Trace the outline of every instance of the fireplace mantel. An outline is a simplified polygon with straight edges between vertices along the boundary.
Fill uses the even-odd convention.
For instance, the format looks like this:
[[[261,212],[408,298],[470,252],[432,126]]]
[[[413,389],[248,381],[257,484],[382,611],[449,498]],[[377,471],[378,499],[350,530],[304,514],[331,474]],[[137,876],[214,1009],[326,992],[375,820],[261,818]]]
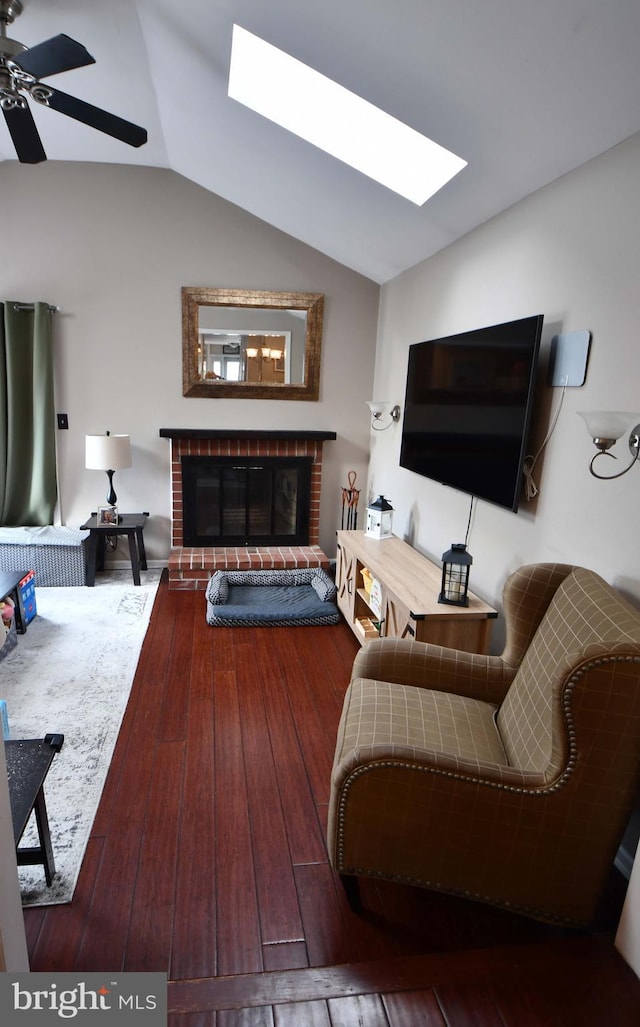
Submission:
[[[255,440],[260,439],[273,440],[335,441],[338,433],[325,430],[309,430],[305,429],[293,430],[247,429],[237,429],[231,428],[217,429],[159,428],[160,437],[172,439],[234,439]]]

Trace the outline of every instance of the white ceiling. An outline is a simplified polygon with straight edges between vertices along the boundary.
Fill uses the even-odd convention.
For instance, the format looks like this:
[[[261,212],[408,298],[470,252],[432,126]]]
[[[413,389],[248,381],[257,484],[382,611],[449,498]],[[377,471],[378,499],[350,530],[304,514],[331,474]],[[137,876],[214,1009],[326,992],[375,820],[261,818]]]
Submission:
[[[640,0],[398,0],[198,0],[23,0],[24,11],[7,33],[29,46],[62,32],[84,44],[98,63],[51,78],[50,84],[149,129],[149,143],[136,150],[34,103],[32,108],[49,160],[140,164],[167,167],[378,282],[387,281],[532,192],[640,130]],[[232,26],[235,22],[296,57],[468,160],[468,166],[423,207],[417,207],[226,97]],[[0,118],[0,160],[16,160],[4,120]]]

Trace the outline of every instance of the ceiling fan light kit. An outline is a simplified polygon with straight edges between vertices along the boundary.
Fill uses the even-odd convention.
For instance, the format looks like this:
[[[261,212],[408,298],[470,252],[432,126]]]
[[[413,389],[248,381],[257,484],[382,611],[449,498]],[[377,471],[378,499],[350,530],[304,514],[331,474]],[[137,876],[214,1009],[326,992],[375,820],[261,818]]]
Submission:
[[[146,129],[42,83],[41,78],[93,64],[95,60],[83,45],[63,33],[30,48],[6,35],[6,29],[23,10],[22,0],[0,0],[0,105],[20,163],[38,163],[47,159],[26,97],[135,147],[139,147],[147,141]]]

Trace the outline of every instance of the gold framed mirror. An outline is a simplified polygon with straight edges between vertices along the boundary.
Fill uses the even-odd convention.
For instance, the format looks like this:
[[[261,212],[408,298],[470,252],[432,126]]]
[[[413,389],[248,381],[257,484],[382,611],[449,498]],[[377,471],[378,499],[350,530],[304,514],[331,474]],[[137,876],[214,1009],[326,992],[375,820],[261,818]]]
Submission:
[[[309,400],[318,401],[324,300],[323,294],[197,287],[183,286],[182,291],[183,393],[186,397]]]

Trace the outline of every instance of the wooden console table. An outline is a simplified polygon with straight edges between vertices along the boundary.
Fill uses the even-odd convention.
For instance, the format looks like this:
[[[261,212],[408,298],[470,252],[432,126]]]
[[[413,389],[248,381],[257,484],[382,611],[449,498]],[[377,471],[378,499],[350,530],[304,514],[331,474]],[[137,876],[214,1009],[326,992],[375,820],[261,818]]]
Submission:
[[[441,569],[397,537],[379,540],[366,536],[362,531],[338,531],[336,578],[338,606],[357,638],[362,642],[377,636],[401,638],[407,637],[469,652],[488,653],[492,622],[497,616],[497,611],[470,592],[468,608],[437,603],[441,588]],[[365,566],[379,584],[380,603],[379,610],[365,589],[361,573]]]

